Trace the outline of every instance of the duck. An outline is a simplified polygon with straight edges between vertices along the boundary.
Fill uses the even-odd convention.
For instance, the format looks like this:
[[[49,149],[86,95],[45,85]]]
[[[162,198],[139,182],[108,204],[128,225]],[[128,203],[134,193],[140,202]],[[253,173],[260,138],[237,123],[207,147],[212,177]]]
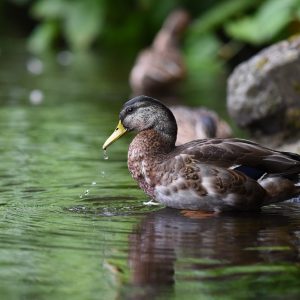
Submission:
[[[214,111],[204,107],[192,107],[181,105],[173,105],[168,107],[175,117],[178,129],[177,136],[176,145],[180,145],[196,139],[213,138],[228,138],[233,136],[231,128],[227,122],[219,117],[217,113]]]
[[[143,93],[154,94],[168,91],[174,87],[174,85],[186,77],[186,67],[179,46],[179,41],[181,36],[188,25],[190,18],[188,13],[182,9],[176,9],[178,10],[172,11],[155,37],[151,46],[145,49],[140,52],[130,73],[129,78],[129,83],[134,95],[137,95]]]
[[[300,155],[295,153],[277,151],[248,140],[237,138],[220,139],[222,138],[200,139],[176,146],[177,126],[175,118],[171,110],[160,101],[148,96],[141,95],[127,101],[120,110],[118,126],[104,143],[102,147],[105,150],[118,139],[128,132],[133,131],[137,133],[129,145],[128,154],[128,167],[129,171],[140,187],[152,200],[171,208],[187,210],[209,211],[215,213],[232,210],[245,211],[258,210],[263,206],[289,199],[300,195]]]

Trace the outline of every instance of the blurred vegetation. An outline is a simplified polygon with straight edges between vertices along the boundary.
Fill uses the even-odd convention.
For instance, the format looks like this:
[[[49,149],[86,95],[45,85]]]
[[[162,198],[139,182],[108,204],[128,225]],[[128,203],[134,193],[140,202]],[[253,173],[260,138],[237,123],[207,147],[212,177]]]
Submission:
[[[119,0],[24,0],[5,0],[0,2],[0,17],[5,17],[5,8],[9,6],[24,10],[28,17],[28,22],[35,22],[29,38],[29,48],[36,53],[55,46],[63,40],[72,50],[85,50],[97,45],[108,47],[121,45],[125,48],[136,47],[142,44],[149,43],[167,15],[173,9],[179,7],[186,8],[191,14],[193,18],[193,23],[187,35],[188,45],[192,47],[199,43],[199,39],[203,38],[207,42],[213,43],[220,42],[220,34],[227,39],[255,45],[264,45],[290,34],[299,29],[300,7],[300,0],[209,0],[203,1],[181,0],[131,0],[127,1]]]
[[[160,27],[167,15],[174,9],[180,7],[187,9],[192,17],[192,23],[183,40],[183,48],[189,71],[193,73],[206,74],[201,79],[209,81],[213,84],[215,79],[210,75],[222,72],[229,66],[231,68],[263,47],[271,43],[298,33],[300,28],[300,0],[208,0],[204,1],[182,0],[113,0],[5,0],[0,3],[0,35],[10,33],[11,27],[19,26],[20,31],[24,30],[28,41],[28,49],[34,53],[42,53],[51,49],[68,48],[74,51],[84,51],[92,49],[97,49],[113,51],[121,57],[130,54],[133,58],[138,51],[151,43],[153,37]]]

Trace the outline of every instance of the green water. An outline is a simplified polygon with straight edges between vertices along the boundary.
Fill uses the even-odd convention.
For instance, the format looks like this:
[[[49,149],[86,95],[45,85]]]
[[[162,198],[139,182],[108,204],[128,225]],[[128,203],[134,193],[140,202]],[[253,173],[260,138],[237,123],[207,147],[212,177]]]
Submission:
[[[37,60],[26,53],[21,46],[8,43],[0,52],[0,249],[0,299],[283,299],[300,299],[300,207],[295,204],[283,204],[266,208],[260,213],[223,215],[211,217],[187,216],[176,210],[143,206],[147,199],[129,176],[126,164],[127,148],[130,137],[124,138],[113,145],[108,152],[109,159],[105,161],[101,148],[102,143],[115,127],[119,108],[130,93],[127,83],[128,62],[116,63],[114,58],[92,54],[71,56],[65,52],[67,59],[60,64],[56,54],[50,54]]]

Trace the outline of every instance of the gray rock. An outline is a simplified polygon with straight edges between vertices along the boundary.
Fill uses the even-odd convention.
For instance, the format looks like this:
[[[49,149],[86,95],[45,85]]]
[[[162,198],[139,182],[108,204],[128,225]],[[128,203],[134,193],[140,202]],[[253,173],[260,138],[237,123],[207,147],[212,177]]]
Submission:
[[[289,141],[287,142],[283,145],[278,148],[278,150],[283,151],[292,152],[300,154],[300,140],[295,140],[293,141]]]
[[[260,131],[266,133],[272,133],[277,132],[288,126],[300,126],[300,37],[299,36],[277,43],[263,50],[247,61],[237,66],[228,79],[227,104],[228,112],[240,127],[250,129],[250,131]]]

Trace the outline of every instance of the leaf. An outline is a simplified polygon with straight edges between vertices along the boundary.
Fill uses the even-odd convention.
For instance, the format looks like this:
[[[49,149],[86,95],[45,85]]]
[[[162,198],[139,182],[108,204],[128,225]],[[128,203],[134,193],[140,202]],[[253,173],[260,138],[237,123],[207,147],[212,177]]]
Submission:
[[[221,43],[213,33],[207,33],[199,36],[195,35],[188,37],[184,50],[188,73],[188,77],[186,83],[187,90],[192,92],[190,96],[188,94],[189,102],[199,106],[201,100],[201,105],[205,105],[209,107],[220,107],[219,100],[217,105],[215,101],[224,97],[225,91],[225,78],[223,82],[223,64],[218,55]],[[196,98],[194,94],[198,95]]]
[[[58,30],[58,25],[56,22],[52,21],[47,21],[49,22],[42,23],[35,28],[28,41],[28,46],[29,50],[35,53],[40,53],[50,48],[53,42],[58,34],[59,28]]]
[[[195,21],[191,28],[191,30],[198,34],[202,34],[206,32],[214,29],[218,26],[223,24],[227,20],[231,17],[237,14],[246,10],[247,9],[256,5],[256,3],[263,1],[261,0],[229,0],[219,4],[215,4],[212,8],[202,15],[201,15],[197,21]]]
[[[207,72],[213,72],[220,67],[220,62],[218,59],[218,52],[221,44],[217,38],[211,33],[203,35],[199,37],[196,35],[190,35],[187,40],[185,48],[186,60],[189,70],[201,70]]]
[[[34,16],[41,18],[51,19],[62,18],[65,14],[68,8],[68,2],[67,2],[63,0],[39,0],[41,1],[36,1],[33,6],[31,12]]]
[[[263,4],[254,16],[248,16],[236,21],[229,23],[225,25],[225,29],[228,34],[235,39],[237,39],[252,43],[253,44],[260,44],[268,42],[274,38],[277,35],[291,22],[294,9],[298,6],[299,8],[299,0],[269,0]]]
[[[77,1],[72,3],[69,8],[64,29],[66,37],[70,44],[73,49],[83,50],[87,49],[100,33],[102,30],[104,14],[105,7],[96,0],[86,0],[84,1]]]

